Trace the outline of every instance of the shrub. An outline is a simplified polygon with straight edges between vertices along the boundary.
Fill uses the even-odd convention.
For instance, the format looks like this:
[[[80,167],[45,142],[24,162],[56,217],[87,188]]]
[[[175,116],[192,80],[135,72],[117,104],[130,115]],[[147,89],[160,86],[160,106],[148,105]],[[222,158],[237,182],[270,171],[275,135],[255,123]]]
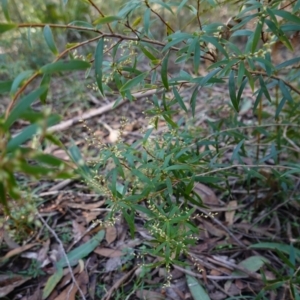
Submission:
[[[113,93],[116,106],[125,99],[135,101],[135,93],[148,93],[149,109],[144,112],[150,124],[142,139],[130,145],[123,142],[121,137],[112,145],[106,145],[92,135],[90,141],[102,151],[92,164],[85,161],[76,145],[69,148],[68,153],[76,165],[75,170],[92,189],[105,196],[112,213],[104,223],[114,222],[121,214],[126,220],[133,236],[135,229],[134,218],[139,213],[147,220],[146,225],[153,238],[149,252],[162,258],[157,264],[166,264],[169,269],[172,263],[181,264],[180,257],[188,247],[196,242],[197,232],[194,213],[197,208],[206,206],[194,187],[197,182],[207,184],[230,196],[231,190],[229,182],[235,180],[248,189],[255,183],[257,189],[262,185],[277,185],[276,197],[280,198],[292,191],[299,172],[299,138],[297,134],[299,126],[299,58],[297,39],[300,21],[299,14],[299,1],[284,5],[281,1],[272,1],[266,4],[256,1],[239,1],[238,15],[231,15],[231,20],[226,24],[212,20],[211,13],[219,8],[215,1],[196,1],[193,5],[184,0],[178,2],[142,1],[127,1],[115,15],[107,15],[91,1],[87,1],[100,15],[91,22],[76,20],[69,24],[11,23],[7,13],[7,23],[0,25],[0,30],[4,37],[18,28],[38,29],[43,31],[45,41],[53,55],[53,61],[36,70],[22,72],[11,82],[1,82],[1,92],[10,92],[12,99],[0,121],[1,140],[0,185],[1,201],[9,215],[8,202],[19,197],[17,174],[22,173],[37,178],[70,177],[71,166],[33,146],[32,138],[37,136],[40,142],[46,139],[64,148],[46,129],[59,120],[57,116],[34,111],[30,105],[38,99],[45,104],[52,75],[64,72],[86,70],[87,77],[93,77],[101,98]],[[194,118],[201,113],[196,108],[202,100],[204,109],[209,106],[208,99],[203,99],[202,90],[210,91],[214,85],[222,88],[224,101],[208,117],[204,128],[193,123]],[[58,27],[77,32],[88,32],[92,37],[73,44],[65,45],[65,50],[58,52],[53,33]],[[20,119],[26,119],[31,124],[16,135],[12,135],[12,125]],[[73,53],[89,43],[91,50],[84,58]],[[188,23],[178,25],[173,19],[184,15]],[[28,94],[24,92],[34,83],[41,86]],[[159,135],[155,133],[162,123],[166,124],[166,130]],[[164,31],[163,39],[159,39],[157,32],[162,27]],[[251,97],[244,93],[249,87],[251,91]],[[245,110],[249,116],[248,120],[242,117]]]

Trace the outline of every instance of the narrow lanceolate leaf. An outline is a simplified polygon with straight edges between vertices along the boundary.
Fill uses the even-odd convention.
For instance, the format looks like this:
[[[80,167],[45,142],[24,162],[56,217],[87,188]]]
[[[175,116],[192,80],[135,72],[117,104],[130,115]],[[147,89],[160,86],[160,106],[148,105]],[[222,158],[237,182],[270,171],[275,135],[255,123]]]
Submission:
[[[89,255],[100,243],[103,239],[105,235],[105,231],[101,230],[91,239],[89,241],[70,251],[67,255],[68,260],[70,265],[73,266],[77,264],[79,260]],[[67,262],[64,256],[63,258],[56,263],[57,267],[65,267],[67,266]]]
[[[262,19],[258,21],[256,28],[253,35],[252,44],[252,53],[254,53],[256,49],[258,42],[260,39],[263,25],[264,21],[264,19]]]
[[[7,31],[17,28],[17,24],[13,23],[0,23],[0,34],[1,34]]]
[[[21,145],[32,138],[38,131],[40,127],[38,124],[31,124],[23,129],[20,133],[9,141],[6,146],[6,150],[8,153],[13,151],[17,149]],[[52,126],[56,124],[60,121],[60,117],[56,115],[51,115],[46,121],[46,126],[48,127]]]
[[[42,78],[40,86],[44,86],[46,89],[45,91],[40,97],[41,102],[44,104],[46,103],[47,93],[48,95],[49,86],[51,78],[51,74],[44,74],[43,78]]]
[[[44,299],[48,298],[48,297],[54,289],[60,280],[62,279],[63,275],[63,268],[59,267],[55,272],[54,274],[49,277],[43,291],[42,299]]]
[[[110,23],[116,21],[122,20],[122,17],[114,16],[105,16],[107,17],[102,17],[98,19],[93,22],[93,25],[97,25]]]
[[[187,282],[189,289],[190,290],[194,300],[210,300],[210,299],[207,293],[204,289],[200,284],[196,278],[186,274]]]
[[[199,85],[197,85],[194,90],[191,97],[190,102],[192,112],[193,118],[195,115],[196,102],[198,93]]]
[[[173,87],[173,92],[176,100],[182,109],[186,112],[187,112],[187,109],[184,103],[182,98],[176,88],[177,87]]]
[[[88,69],[90,67],[90,63],[80,60],[73,60],[69,61],[60,61],[48,64],[40,68],[40,72],[43,74],[51,74],[57,72],[67,71],[84,70]]]
[[[100,39],[96,48],[95,55],[95,69],[96,81],[99,89],[103,96],[104,94],[102,82],[102,73],[103,56],[104,42],[104,38]]]
[[[11,21],[10,18],[8,10],[8,1],[6,0],[1,0],[2,8],[6,21],[9,22]]]
[[[18,88],[24,80],[28,79],[33,73],[33,71],[31,70],[26,70],[28,71],[21,72],[14,80],[12,84],[10,93],[13,94],[17,91]]]
[[[162,63],[161,72],[161,76],[164,87],[168,90],[169,90],[168,75],[168,65],[169,55],[170,51],[167,56],[163,59]]]
[[[293,103],[294,102],[291,94],[290,93],[289,89],[286,86],[282,80],[279,80],[279,86],[282,93],[283,97],[289,101],[291,103]]]
[[[36,90],[30,93],[21,99],[19,101],[15,107],[13,109],[5,122],[5,127],[8,128],[13,124],[26,109],[30,107],[31,104],[45,92],[46,88],[45,87],[41,87]]]
[[[135,87],[143,81],[148,74],[148,72],[145,72],[128,81],[120,88],[120,92],[122,92],[130,90]]]
[[[236,89],[234,75],[234,71],[232,71],[230,72],[229,81],[229,92],[232,104],[234,108],[238,113],[239,110],[239,104],[238,100],[236,96]]]
[[[44,33],[44,37],[49,48],[54,55],[57,55],[58,53],[58,51],[54,41],[53,35],[50,27],[48,26],[50,25],[46,25],[44,28],[43,33]]]

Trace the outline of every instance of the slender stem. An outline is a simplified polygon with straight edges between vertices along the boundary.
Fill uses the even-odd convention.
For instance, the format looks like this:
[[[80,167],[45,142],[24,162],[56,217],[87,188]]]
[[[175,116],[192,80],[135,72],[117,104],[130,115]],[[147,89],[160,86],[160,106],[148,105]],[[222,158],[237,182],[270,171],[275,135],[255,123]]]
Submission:
[[[97,11],[102,17],[106,17],[105,16],[100,9],[92,0],[88,0],[89,2]],[[113,33],[113,31],[109,23],[107,25],[110,32]]]

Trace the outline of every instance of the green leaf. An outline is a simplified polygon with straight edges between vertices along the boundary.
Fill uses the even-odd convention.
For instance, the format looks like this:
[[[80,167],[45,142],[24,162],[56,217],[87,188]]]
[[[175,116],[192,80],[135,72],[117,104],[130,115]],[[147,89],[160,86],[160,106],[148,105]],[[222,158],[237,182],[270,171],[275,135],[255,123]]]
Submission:
[[[281,17],[286,21],[294,22],[295,23],[300,24],[300,18],[287,11],[283,10],[272,10],[274,14]]]
[[[93,177],[93,175],[91,171],[87,165],[85,164],[84,160],[81,155],[80,151],[74,142],[73,145],[67,150],[69,150],[69,154],[74,163],[78,166],[78,170],[81,176],[88,181],[90,181]]]
[[[19,100],[19,101],[15,106],[9,115],[5,122],[5,126],[6,128],[10,128],[12,124],[16,121],[25,110],[30,107],[31,104],[45,92],[46,88],[45,87],[41,87],[36,90],[32,92],[23,98]]]
[[[11,88],[13,81],[11,80],[7,81],[4,81],[0,82],[0,94],[2,94],[10,91],[11,89]]]
[[[103,96],[104,94],[102,82],[102,77],[103,73],[102,70],[103,58],[104,40],[105,39],[101,38],[98,43],[97,46],[95,53],[95,69],[96,81],[99,89],[102,94]]]
[[[141,47],[141,51],[143,52],[146,57],[147,57],[152,61],[154,61],[158,59],[150,52],[144,47]]]
[[[249,246],[249,248],[254,249],[262,249],[277,250],[285,253],[289,255],[290,253],[290,245],[277,243],[265,242],[260,243],[254,244]],[[297,261],[300,261],[300,250],[296,248],[294,248],[295,253],[295,257]]]
[[[131,238],[133,239],[135,235],[135,227],[133,210],[129,210],[129,212],[127,209],[123,209],[123,211],[122,209],[123,215],[129,227]]]
[[[201,54],[200,47],[200,43],[196,43],[194,50],[194,56],[193,60],[194,64],[194,70],[195,74],[198,74],[200,63],[200,59],[201,57],[200,52]]]
[[[239,104],[238,100],[236,96],[236,89],[234,77],[234,71],[232,71],[230,72],[229,81],[229,92],[231,101],[233,106],[237,113],[239,110]]]
[[[279,80],[279,86],[282,93],[283,97],[289,101],[291,103],[293,103],[294,102],[292,97],[288,89],[282,80]]]
[[[98,25],[110,23],[116,21],[122,20],[124,18],[117,16],[105,16],[107,17],[102,17],[98,19],[93,22],[93,25]]]
[[[149,33],[150,20],[151,12],[150,8],[148,8],[145,10],[144,17],[144,29],[146,34],[148,35]]]
[[[176,14],[178,15],[182,9],[188,1],[189,0],[182,0],[180,4],[177,9]]]
[[[67,254],[67,257],[70,265],[73,266],[77,264],[79,260],[89,255],[100,243],[103,239],[105,235],[105,231],[101,230],[91,239],[87,242],[72,250]],[[57,262],[56,266],[62,268],[67,266],[67,262],[65,257],[63,257]]]
[[[202,286],[201,286],[196,278],[192,276],[188,275],[186,275],[187,283],[190,291],[192,295],[194,300],[210,300],[210,298],[207,293]]]
[[[187,165],[174,165],[170,166],[164,169],[164,171],[168,171],[179,170],[190,170],[192,169],[191,166]]]
[[[148,74],[148,72],[145,72],[128,81],[120,88],[120,92],[128,91],[129,90],[133,88],[133,87],[137,87],[137,85],[141,83],[146,77]]]
[[[169,91],[168,74],[168,63],[170,52],[169,52],[163,60],[162,62],[161,73],[161,77],[163,84],[167,91],[168,89]]]
[[[70,61],[60,61],[48,64],[40,68],[40,72],[43,74],[51,74],[57,72],[66,71],[85,70],[89,68],[91,66],[89,62],[84,61],[80,60],[72,60]]]
[[[207,43],[211,43],[214,46],[227,58],[229,57],[228,54],[221,44],[219,42],[217,38],[209,36],[202,36],[201,39]]]
[[[180,107],[187,113],[187,109],[184,103],[182,98],[177,90],[175,86],[173,88],[173,92],[176,99]]]
[[[51,293],[62,278],[63,276],[63,269],[62,267],[58,267],[53,275],[50,276],[47,281],[43,291],[42,299],[46,299]]]
[[[20,145],[32,138],[32,136],[36,134],[38,131],[40,127],[38,124],[33,124],[26,127],[16,136],[10,140],[7,144],[6,150],[8,153],[13,151],[17,149]],[[52,126],[59,122],[60,118],[58,115],[51,115],[46,121],[46,125],[47,127]]]
[[[270,102],[271,102],[271,98],[267,88],[263,79],[261,75],[259,76],[259,80],[261,88],[261,89],[263,93]]]
[[[195,118],[195,113],[196,103],[198,92],[199,86],[197,85],[194,90],[191,97],[190,102],[191,107],[192,111],[193,118],[194,116]]]
[[[49,48],[54,55],[57,55],[58,53],[58,51],[54,41],[53,35],[51,29],[49,25],[46,25],[43,31],[45,40]]]
[[[163,118],[164,118],[166,122],[174,128],[178,128],[178,126],[172,119],[168,114],[163,114]]]
[[[14,23],[0,23],[0,34],[1,34],[7,31],[14,29],[18,27],[18,25]]]
[[[28,79],[34,72],[33,70],[28,70],[20,73],[14,80],[12,84],[10,93],[13,94],[17,91],[18,88],[24,80]]]
[[[255,30],[253,34],[252,41],[252,46],[251,50],[253,54],[254,53],[256,49],[258,43],[260,39],[263,25],[264,21],[263,17],[262,19],[259,19]]]
[[[44,74],[40,84],[40,86],[42,86],[46,88],[45,92],[40,96],[40,99],[43,104],[47,103],[46,102],[46,100],[48,93],[51,77],[51,74]]]
[[[11,21],[9,14],[8,7],[8,1],[6,0],[1,0],[2,8],[6,21],[9,22]]]
[[[239,152],[245,141],[245,139],[244,139],[242,140],[241,140],[235,148],[232,154],[231,158],[231,162],[233,162],[235,160],[241,161],[240,160]]]
[[[237,86],[240,86],[243,80],[245,73],[245,65],[243,61],[241,61],[239,65],[239,67],[237,77]]]
[[[6,187],[1,181],[0,184],[0,202],[3,206],[6,212],[7,211],[8,213],[9,209],[6,196]]]
[[[261,256],[251,256],[239,263],[238,266],[240,266],[251,272],[255,272],[259,270],[266,262],[269,263],[269,261],[268,259]],[[245,273],[239,270],[237,270],[232,272],[232,275],[235,276],[241,275],[241,276],[245,275]]]
[[[81,27],[83,27],[91,29],[95,28],[93,26],[93,25],[87,22],[83,21],[74,21],[68,24],[71,25]]]
[[[277,65],[276,67],[275,65],[275,69],[278,70],[285,68],[289,66],[294,65],[300,62],[300,56],[298,57],[296,57],[292,59],[286,61],[282,63]]]

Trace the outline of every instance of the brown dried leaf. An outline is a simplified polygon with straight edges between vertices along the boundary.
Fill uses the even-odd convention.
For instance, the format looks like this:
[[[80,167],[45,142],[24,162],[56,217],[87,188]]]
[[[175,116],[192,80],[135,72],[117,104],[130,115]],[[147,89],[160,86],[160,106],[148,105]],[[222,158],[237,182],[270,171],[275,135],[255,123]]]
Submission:
[[[110,258],[106,261],[105,266],[105,270],[106,272],[110,272],[116,270],[123,265],[122,264],[120,257],[113,257],[111,258]]]
[[[119,257],[125,254],[122,251],[108,248],[102,248],[98,247],[93,251],[97,254],[105,257],[111,257],[109,258],[115,257]]]
[[[0,274],[0,298],[4,297],[14,290],[17,287],[21,285],[27,281],[31,279],[31,277],[24,277],[20,275],[11,274],[5,275],[7,274]]]
[[[74,220],[72,220],[72,225],[74,236],[74,240],[75,242],[79,241],[84,234],[85,234],[86,230],[86,228],[81,224],[80,224]]]
[[[161,300],[165,299],[165,296],[160,293],[148,290],[139,290],[137,291],[136,292],[136,297],[143,300]]]
[[[50,239],[47,239],[47,241],[43,243],[43,244],[42,248],[38,251],[36,260],[39,261],[43,266],[43,262],[46,260],[49,249],[50,243]]]
[[[214,205],[218,206],[219,205],[219,201],[217,197],[214,192],[210,188],[205,185],[201,183],[198,182],[194,184],[194,191],[198,194],[199,194],[202,199],[204,204],[209,205]]]
[[[37,243],[31,243],[33,244],[29,244],[19,247],[8,252],[4,257],[0,258],[0,262],[14,256],[26,251],[31,248],[37,245],[40,245]]]
[[[237,201],[235,200],[232,201],[230,201],[227,206],[228,209],[232,209],[234,210],[229,210],[225,212],[225,219],[229,226],[231,226],[233,224],[235,213],[236,211],[233,209],[237,207]]]
[[[97,219],[97,217],[102,213],[98,211],[92,211],[90,212],[82,212],[82,214],[85,219],[85,221],[87,224],[96,219]]]
[[[213,225],[209,222],[202,220],[202,222],[206,230],[212,235],[218,237],[222,237],[227,236],[227,233],[224,231],[220,229],[219,229]]]
[[[76,294],[78,290],[77,286],[75,284],[71,284],[66,287],[59,296],[54,299],[57,300],[66,300],[64,299],[75,300],[76,298]],[[86,286],[88,283],[88,274],[85,272],[83,272],[76,276],[76,280],[79,287],[82,289],[83,293],[86,293]],[[69,299],[68,297],[69,295]]]
[[[93,203],[77,203],[71,202],[67,203],[67,206],[71,208],[87,210],[92,210],[101,207],[105,202],[104,200]]]
[[[110,226],[106,228],[106,234],[105,238],[108,244],[108,245],[115,241],[115,240],[117,237],[117,231],[115,227],[116,226]]]

